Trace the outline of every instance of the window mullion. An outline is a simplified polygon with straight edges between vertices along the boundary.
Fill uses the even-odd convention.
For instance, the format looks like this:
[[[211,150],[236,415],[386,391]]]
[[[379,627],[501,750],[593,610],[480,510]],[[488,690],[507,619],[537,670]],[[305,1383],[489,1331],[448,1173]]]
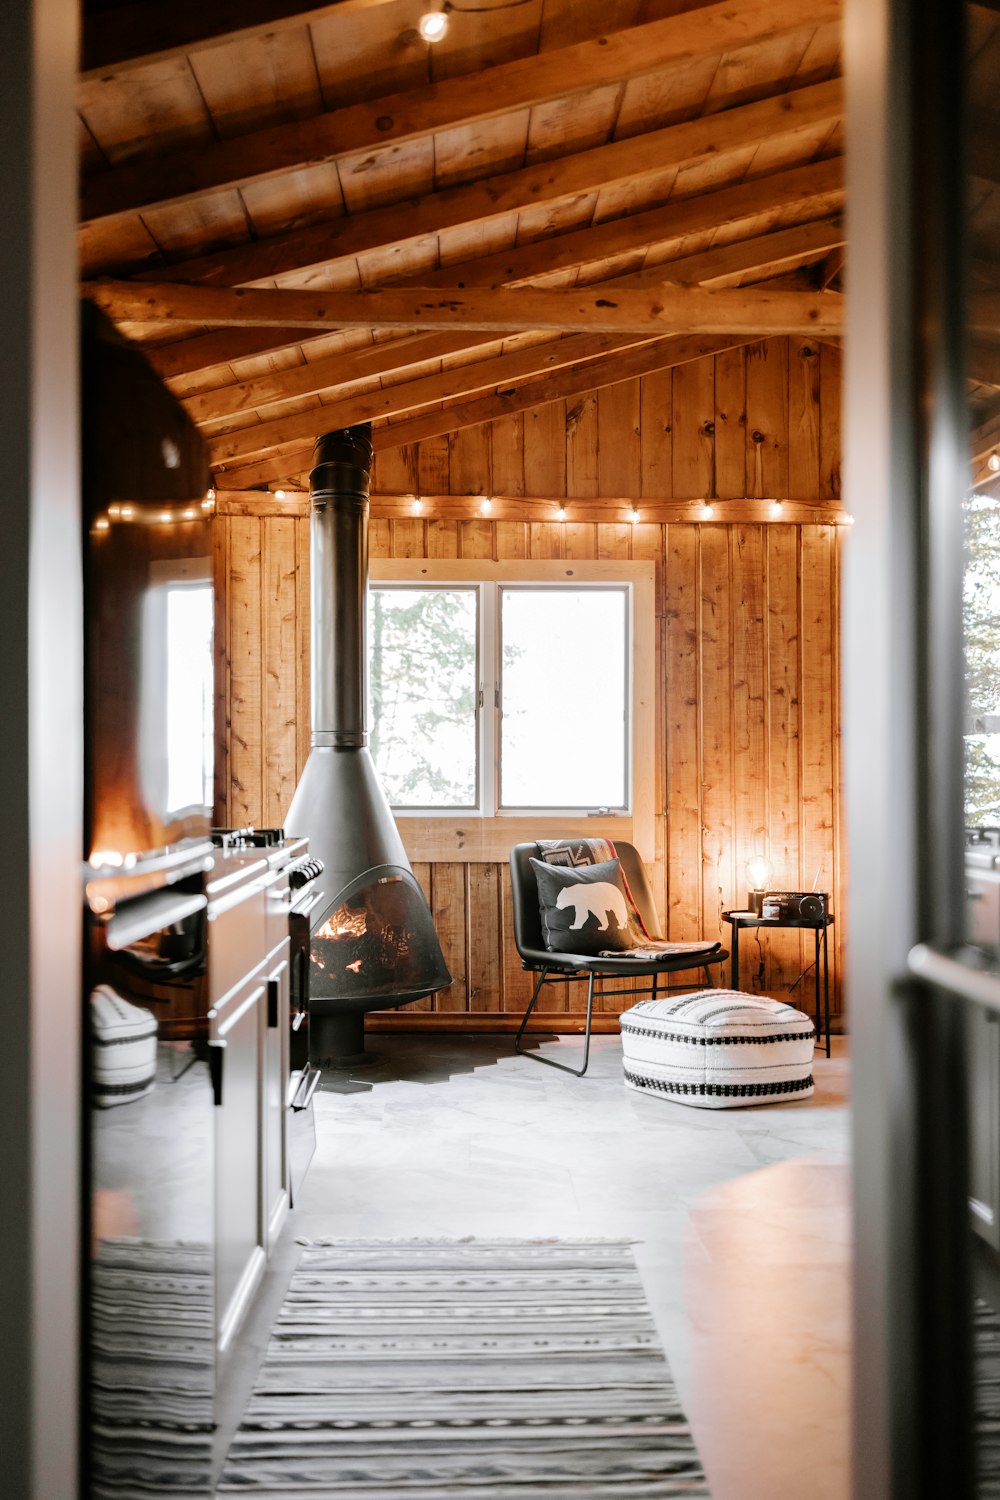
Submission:
[[[495,816],[498,808],[499,715],[498,700],[499,675],[498,670],[499,649],[498,604],[499,589],[495,582],[488,581],[481,584],[480,637],[481,642],[480,663],[480,678],[483,698],[480,716],[480,761],[482,781],[482,814],[488,817]]]

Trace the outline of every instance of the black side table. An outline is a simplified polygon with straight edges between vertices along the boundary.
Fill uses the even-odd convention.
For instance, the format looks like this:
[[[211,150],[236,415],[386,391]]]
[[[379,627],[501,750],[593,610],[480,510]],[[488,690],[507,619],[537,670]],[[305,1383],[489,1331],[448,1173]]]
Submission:
[[[831,915],[815,918],[764,918],[754,913],[743,911],[726,911],[721,916],[732,928],[731,961],[731,989],[739,990],[739,933],[742,928],[796,928],[813,930],[815,937],[815,1010],[814,1021],[817,1040],[824,1035],[826,1055],[831,1055],[828,949],[827,934],[835,919]],[[821,992],[820,963],[822,955],[822,1012],[824,1024],[821,1031]]]

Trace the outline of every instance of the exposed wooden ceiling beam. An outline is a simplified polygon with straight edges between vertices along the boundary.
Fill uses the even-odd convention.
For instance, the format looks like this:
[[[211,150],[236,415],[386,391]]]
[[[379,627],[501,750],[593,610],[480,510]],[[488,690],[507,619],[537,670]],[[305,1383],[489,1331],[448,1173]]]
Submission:
[[[970,460],[974,464],[986,459],[992,453],[1000,450],[1000,404],[997,409],[970,432]]]
[[[973,380],[1000,390],[1000,345],[975,340],[970,343],[967,357],[968,375]]]
[[[147,156],[93,176],[82,185],[82,223],[87,224],[146,208],[186,202],[211,192],[235,188],[355,153],[374,152],[436,131],[464,126],[580,91],[623,82],[690,58],[760,41],[802,24],[802,0],[743,0],[738,8],[725,1],[559,49],[504,63],[487,70],[332,111],[316,117],[276,125],[191,150],[189,146],[151,161]],[[812,0],[808,22],[818,25],[839,18],[842,0]]]
[[[639,289],[581,288],[401,289],[393,288],[340,292],[313,292],[143,284],[134,282],[97,282],[84,284],[85,294],[117,322],[176,321],[214,326],[314,326],[318,328],[466,328],[501,333],[550,329],[561,332],[585,332],[596,329],[629,333],[734,333],[760,337],[785,334],[837,334],[843,325],[840,299],[833,295],[763,289],[714,290],[666,285]]]
[[[665,206],[498,252],[438,271],[396,278],[386,284],[440,284],[457,281],[464,286],[509,285],[580,267],[652,245],[668,243],[792,208],[806,216],[829,213],[843,204],[843,164],[841,158],[832,158],[669,204]],[[151,363],[167,378],[179,378],[214,365],[298,344],[317,336],[311,329],[292,329],[283,336],[273,331],[245,330],[207,333],[166,345],[145,348]]]
[[[577,334],[556,341],[524,348],[374,391],[342,397],[315,407],[220,435],[208,441],[210,464],[227,464],[302,439],[314,440],[319,426],[329,430],[414,412],[449,399],[470,395],[623,351],[639,342],[609,335]]]
[[[668,170],[714,162],[722,155],[817,125],[834,124],[843,112],[843,89],[837,79],[592,149],[460,185],[260,241],[172,264],[169,271],[173,280],[216,286],[251,284],[353,260],[357,255],[388,245],[401,245],[462,225],[484,223],[530,206],[534,209],[647,177],[662,177]],[[156,280],[163,278],[163,267],[143,272],[139,279]]]
[[[136,0],[129,4],[87,14],[84,20],[81,67],[83,78],[133,70],[164,60],[293,26],[299,26],[333,14],[370,8],[387,0],[331,0],[311,6],[300,0],[174,0],[167,6],[162,0]]]
[[[405,445],[583,393],[658,370],[673,367],[752,341],[740,338],[709,338],[693,336],[660,340],[582,367],[575,367],[541,380],[530,381],[514,390],[373,427],[372,440],[376,452]],[[218,488],[241,489],[283,480],[307,468],[313,442],[292,447],[284,453],[252,465],[229,469],[221,467],[215,471]]]
[[[488,341],[472,336],[439,334],[384,341],[368,348],[313,361],[195,395],[185,400],[187,411],[198,424],[214,423],[247,411],[333,390],[357,380],[399,371],[411,365],[446,356]],[[759,277],[770,276],[815,257],[842,239],[843,229],[833,221],[819,221],[685,257],[649,272],[639,272],[600,283],[602,290],[643,285],[655,274],[657,279],[718,286],[737,283],[751,271]],[[546,359],[549,345],[537,346],[529,358]],[[464,375],[466,367],[451,372],[450,379]],[[406,388],[401,384],[393,388],[394,394]],[[351,421],[368,420],[357,415]]]

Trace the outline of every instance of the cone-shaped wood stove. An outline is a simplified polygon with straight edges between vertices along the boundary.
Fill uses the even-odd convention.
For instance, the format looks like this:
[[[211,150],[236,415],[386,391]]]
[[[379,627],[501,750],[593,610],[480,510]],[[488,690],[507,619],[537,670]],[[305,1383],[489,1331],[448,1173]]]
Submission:
[[[324,435],[316,441],[311,476],[311,751],[284,823],[291,834],[309,836],[311,852],[324,861],[327,899],[312,926],[309,991],[310,1056],[318,1064],[358,1059],[364,1052],[364,1013],[413,1001],[452,984],[426,902],[414,877],[368,749],[366,706],[366,594],[368,563],[368,500],[372,453],[370,425],[365,424]]]

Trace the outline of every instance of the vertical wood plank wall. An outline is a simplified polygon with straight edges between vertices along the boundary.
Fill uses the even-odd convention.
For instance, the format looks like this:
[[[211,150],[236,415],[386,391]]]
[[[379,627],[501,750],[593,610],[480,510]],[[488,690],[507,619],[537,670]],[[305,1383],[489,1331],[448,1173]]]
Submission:
[[[692,524],[448,520],[433,516],[371,521],[371,553],[397,557],[653,559],[657,574],[657,781],[655,893],[668,937],[729,937],[719,913],[746,901],[745,861],[756,852],[771,858],[776,888],[829,890],[836,920],[831,943],[832,995],[838,1011],[847,912],[841,854],[838,649],[841,527],[726,523],[724,499],[755,496],[834,500],[839,496],[840,359],[836,350],[815,343],[777,339],[377,456],[373,490],[379,494],[688,497],[719,498],[715,522]],[[215,522],[221,693],[217,815],[228,824],[281,822],[308,749],[308,520],[302,517],[220,515]],[[419,1009],[422,1024],[469,1025],[478,1016],[506,1024],[525,1006],[529,990],[512,942],[509,885],[505,867],[493,864],[416,864],[455,982],[449,991],[382,1019],[402,1026]],[[742,987],[812,1003],[812,934],[744,934]],[[552,996],[545,1011],[574,1027],[584,997],[567,989]]]

